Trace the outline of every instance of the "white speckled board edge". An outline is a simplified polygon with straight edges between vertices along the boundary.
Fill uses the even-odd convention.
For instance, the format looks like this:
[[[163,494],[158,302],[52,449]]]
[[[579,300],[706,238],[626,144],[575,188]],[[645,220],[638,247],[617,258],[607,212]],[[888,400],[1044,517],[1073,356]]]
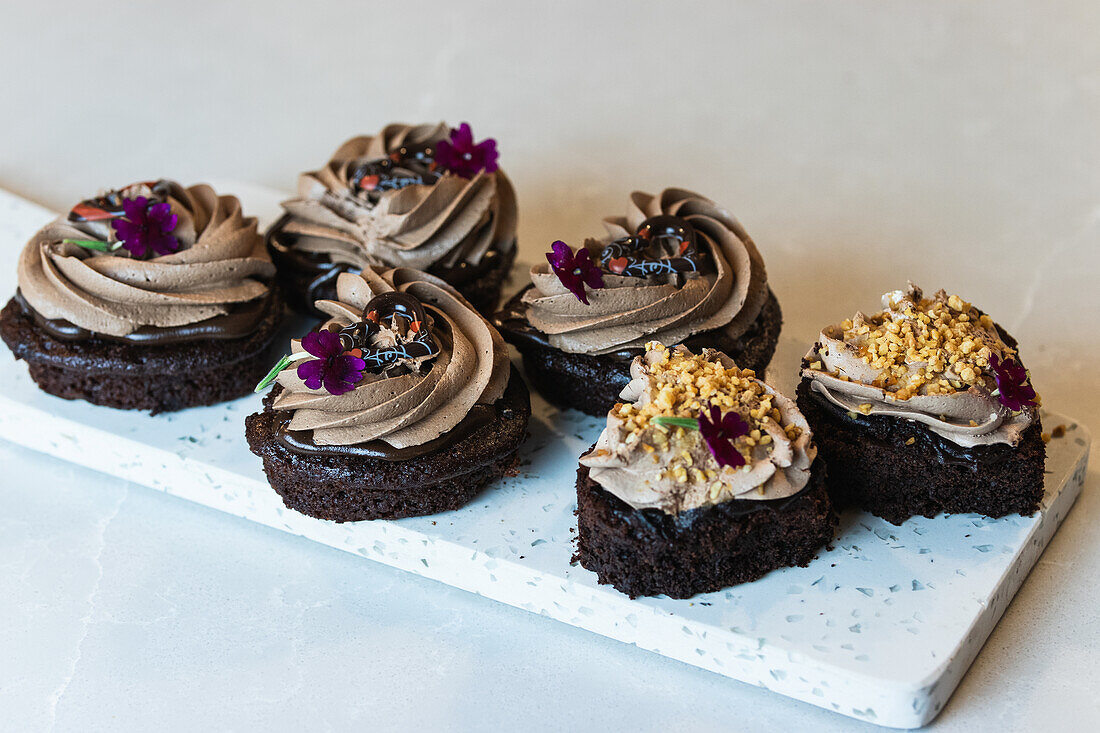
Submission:
[[[753,583],[686,601],[631,599],[595,583],[592,573],[569,565],[572,479],[576,456],[598,433],[598,422],[572,413],[558,413],[537,399],[525,456],[533,470],[486,492],[468,508],[433,519],[336,525],[286,511],[242,443],[243,417],[259,405],[256,398],[155,418],[58,400],[36,391],[23,366],[6,357],[0,360],[0,377],[7,386],[0,398],[0,438],[257,522],[513,605],[852,717],[893,727],[916,727],[938,714],[1083,486],[1089,443],[1087,431],[1066,418],[1048,412],[1045,424],[1070,423],[1074,438],[1051,442],[1044,509],[1034,517],[987,520],[971,515],[912,520],[898,529],[863,514],[846,513],[833,547],[804,569],[783,569]],[[50,215],[44,210],[0,191],[0,244],[8,246],[13,266],[0,266],[0,288],[14,287],[14,255],[21,241]],[[251,212],[254,200],[278,201],[278,193],[235,189]],[[534,543],[507,536],[509,527],[530,527]],[[953,583],[945,563],[964,579]],[[938,566],[920,564],[926,558],[943,560]]]
[[[991,600],[973,620],[970,631],[942,666],[915,682],[854,673],[808,659],[781,640],[757,638],[678,617],[634,601],[606,587],[588,587],[565,578],[552,578],[522,563],[487,557],[471,547],[412,530],[401,522],[367,522],[344,525],[318,521],[285,509],[276,494],[263,482],[31,407],[0,395],[0,438],[195,502],[537,613],[804,701],[857,717],[870,709],[877,724],[910,728],[925,724],[942,708],[1034,563],[1079,494],[1086,471],[1088,449],[1066,441],[1053,441],[1050,462],[1056,466],[1040,516]],[[821,698],[813,692],[819,679],[830,680],[830,695]],[[1049,420],[1072,422],[1054,414]]]

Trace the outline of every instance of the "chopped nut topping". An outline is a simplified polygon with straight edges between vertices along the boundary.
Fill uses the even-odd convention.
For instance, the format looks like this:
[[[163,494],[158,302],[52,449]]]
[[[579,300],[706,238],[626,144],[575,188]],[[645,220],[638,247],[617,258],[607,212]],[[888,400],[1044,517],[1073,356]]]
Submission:
[[[668,348],[654,341],[646,345],[647,355],[648,399],[617,404],[611,413],[620,420],[621,439],[627,444],[637,443],[646,451],[667,465],[662,477],[681,483],[689,483],[704,487],[717,498],[726,485],[719,478],[719,473],[710,468],[712,457],[704,451],[706,462],[700,457],[699,449],[701,438],[698,430],[669,423],[668,418],[690,418],[692,425],[702,411],[713,405],[725,412],[736,411],[750,426],[748,433],[735,439],[734,446],[747,461],[746,468],[750,468],[753,451],[773,451],[777,426],[792,441],[802,433],[796,425],[781,425],[781,413],[764,384],[756,379],[754,371],[725,366],[710,349],[699,355]]]
[[[991,374],[990,356],[996,353],[1006,356],[1014,355],[1015,351],[1003,343],[991,318],[981,313],[957,295],[947,295],[942,289],[931,298],[923,298],[918,290],[910,294],[894,293],[889,300],[890,308],[872,316],[860,313],[840,324],[836,336],[855,348],[857,357],[866,364],[882,372],[871,384],[889,392],[894,399],[906,400],[915,395],[949,394],[979,385],[991,390],[996,387]],[[822,366],[819,359],[808,366],[819,371]],[[851,381],[847,375],[839,373],[832,375],[844,381]]]

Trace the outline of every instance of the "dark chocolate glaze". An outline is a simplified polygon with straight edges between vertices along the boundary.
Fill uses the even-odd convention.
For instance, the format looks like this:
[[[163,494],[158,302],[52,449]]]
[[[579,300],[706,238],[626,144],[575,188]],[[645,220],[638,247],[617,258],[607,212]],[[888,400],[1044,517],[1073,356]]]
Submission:
[[[977,471],[980,465],[996,465],[1016,456],[1016,447],[1005,444],[992,444],[963,447],[934,432],[927,426],[912,420],[888,415],[859,415],[853,418],[848,411],[836,405],[810,387],[811,379],[804,377],[798,389],[799,394],[812,401],[818,409],[830,415],[832,419],[849,424],[859,435],[859,440],[903,450],[908,439],[912,438],[932,452],[940,465],[958,466]],[[808,368],[809,362],[803,359],[802,368]]]
[[[266,233],[267,249],[279,271],[299,274],[306,279],[306,303],[312,304],[331,295],[337,285],[337,277],[346,272],[356,274],[361,272],[360,268],[344,262],[333,262],[329,255],[316,252],[304,252],[294,247],[298,236],[282,231],[291,217],[284,215]],[[496,270],[500,259],[507,252],[515,249],[516,241],[494,243],[493,249],[487,250],[478,263],[461,262],[450,265],[438,262],[428,267],[428,274],[435,275],[454,287],[460,287]]]
[[[446,265],[441,262],[434,264],[426,271],[430,274],[436,275],[450,284],[457,287],[477,279],[497,267],[497,263],[503,255],[501,250],[511,250],[515,245],[515,241],[508,243],[503,243],[500,249],[494,248],[486,251],[479,262],[474,264],[465,261],[450,265]]]
[[[446,433],[423,444],[398,449],[380,439],[357,445],[317,445],[312,438],[311,431],[294,431],[287,428],[291,416],[289,412],[277,423],[275,436],[277,441],[293,452],[305,455],[331,455],[375,458],[390,461],[401,461],[419,457],[445,448],[463,439],[495,419],[497,408],[492,405],[476,404],[456,426]],[[510,408],[504,407],[500,417],[510,418]]]
[[[327,254],[300,251],[294,247],[298,236],[282,231],[291,217],[285,213],[266,233],[267,247],[278,269],[305,274],[309,279],[307,294],[310,303],[321,298],[316,296],[327,288],[334,288],[337,276],[344,272],[358,273],[361,269],[350,264],[334,262]],[[496,268],[503,252],[514,248],[515,240],[508,242],[495,243],[484,254],[479,262],[474,264],[464,261],[451,265],[439,261],[428,268],[427,272],[440,278],[456,288],[481,277]]]
[[[523,294],[534,286],[529,285],[508,301],[502,309],[493,315],[492,322],[505,339],[511,343],[519,345],[528,344],[548,348],[555,348],[550,343],[547,335],[533,327],[527,319],[526,308],[521,301]],[[629,364],[635,357],[644,354],[643,349],[625,349],[607,353],[600,356]]]
[[[707,507],[700,507],[682,512],[677,515],[671,515],[654,508],[636,510],[620,500],[613,510],[628,524],[647,527],[661,534],[683,531],[691,528],[697,519],[704,513],[712,512],[731,517],[737,517],[760,511],[782,512],[791,504],[798,500],[810,485],[797,493],[781,499],[755,501],[751,500],[735,499]]]
[[[114,336],[92,332],[63,319],[48,319],[34,310],[17,289],[14,299],[24,313],[33,318],[37,326],[54,338],[67,341],[77,341],[93,339],[140,345],[161,345],[204,340],[225,340],[241,338],[254,332],[270,310],[270,302],[274,295],[271,289],[262,297],[246,303],[232,305],[228,313],[191,324],[163,328],[144,326],[125,336]]]
[[[732,518],[762,511],[781,512],[801,498],[806,492],[814,489],[817,482],[811,479],[804,488],[797,493],[780,499],[768,500],[756,500],[734,499],[714,505],[691,509],[673,516],[657,508],[636,509],[609,492],[593,480],[598,491],[605,496],[613,515],[636,531],[653,534],[672,539],[691,527],[704,515],[720,515]],[[814,474],[822,469],[816,460],[811,470]],[[594,444],[587,453],[594,449]]]
[[[305,289],[305,301],[310,305],[325,298],[325,294],[335,292],[335,283],[340,274],[346,272],[359,273],[359,269],[349,264],[335,262],[327,255],[318,253],[301,251],[293,247],[298,237],[283,232],[282,228],[291,218],[285,213],[265,234],[266,245],[273,262],[280,273],[292,272],[300,274],[307,278]]]

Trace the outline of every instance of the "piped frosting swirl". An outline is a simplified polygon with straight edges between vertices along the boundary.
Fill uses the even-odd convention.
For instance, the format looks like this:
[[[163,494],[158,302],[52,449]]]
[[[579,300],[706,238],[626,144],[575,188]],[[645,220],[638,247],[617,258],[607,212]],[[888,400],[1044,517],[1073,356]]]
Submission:
[[[997,398],[997,383],[991,362],[1015,358],[1016,350],[1006,344],[992,319],[959,297],[940,290],[931,298],[924,298],[921,290],[910,283],[907,291],[895,291],[882,296],[883,311],[870,316],[858,312],[853,318],[825,329],[804,359],[803,378],[810,380],[810,389],[854,415],[882,415],[920,422],[939,435],[964,448],[997,443],[1016,445],[1037,416],[1037,405],[1017,411],[1010,410]]]
[[[442,123],[434,125],[391,124],[376,135],[355,137],[341,145],[322,169],[301,174],[298,184],[298,196],[282,204],[290,218],[282,230],[296,237],[294,248],[304,252],[326,255],[334,262],[346,264],[358,269],[371,265],[427,269],[438,263],[449,268],[465,263],[478,264],[488,250],[509,251],[515,246],[516,202],[512,185],[502,171],[481,172],[468,179],[446,171],[430,177],[433,182],[417,183],[381,192],[366,192],[357,184],[364,165],[396,155],[403,148],[434,144],[447,136],[448,127]]]
[[[454,429],[476,405],[489,405],[501,398],[508,381],[510,367],[504,343],[497,331],[454,289],[437,277],[407,268],[366,267],[360,275],[344,273],[337,279],[337,301],[319,301],[316,307],[330,317],[321,328],[336,332],[362,322],[368,305],[378,295],[394,292],[409,294],[423,305],[431,321],[422,327],[431,329],[438,352],[431,360],[377,372],[367,371],[351,391],[338,395],[308,388],[293,366],[280,372],[276,379],[283,389],[273,400],[272,409],[289,413],[288,430],[309,435],[316,446],[348,446],[380,441],[399,449],[426,444]],[[300,340],[293,340],[292,353],[296,355],[304,351]],[[389,330],[382,328],[378,336],[386,338]]]
[[[559,279],[546,262],[531,268],[532,287],[522,298],[529,324],[547,336],[551,346],[572,353],[602,354],[640,348],[650,339],[675,344],[696,333],[720,329],[731,338],[741,337],[757,317],[768,295],[766,273],[762,257],[743,227],[729,212],[703,196],[683,189],[669,188],[654,196],[639,192],[632,193],[626,216],[604,219],[608,237],[603,240],[588,239],[584,245],[595,261],[609,242],[634,235],[645,220],[658,216],[678,217],[689,223],[699,238],[698,247],[709,267],[686,277],[674,274],[639,278],[603,273],[604,287],[588,292],[589,305],[582,303]]]
[[[111,246],[118,242],[109,218],[74,222],[75,217],[60,217],[38,231],[23,248],[18,265],[18,286],[25,301],[40,317],[69,323],[93,333],[122,338],[141,329],[187,326],[229,313],[235,307],[267,296],[274,269],[257,231],[256,218],[244,216],[236,196],[220,196],[206,184],[184,188],[174,181],[159,181],[152,184],[136,184],[119,191],[123,198],[146,197],[167,202],[178,221],[172,233],[179,243],[178,251],[148,259],[135,259],[124,249],[100,251],[64,241],[78,240]]]
[[[751,370],[739,370],[728,356],[710,349],[697,356],[681,345],[671,350],[653,341],[643,356],[636,357],[631,366],[631,380],[620,396],[624,399],[608,413],[607,424],[592,451],[580,457],[580,463],[590,468],[590,478],[635,509],[657,508],[671,515],[732,500],[770,500],[790,497],[806,487],[817,451],[808,424],[793,402],[757,378]],[[713,405],[722,413],[736,412],[748,429],[732,443],[741,456],[744,466],[720,465],[700,430],[675,426],[676,420],[699,421]]]

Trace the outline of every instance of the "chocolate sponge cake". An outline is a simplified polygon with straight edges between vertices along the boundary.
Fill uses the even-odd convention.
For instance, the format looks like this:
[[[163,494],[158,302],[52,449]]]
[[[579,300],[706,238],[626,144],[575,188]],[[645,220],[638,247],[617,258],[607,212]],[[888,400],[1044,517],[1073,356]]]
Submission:
[[[452,129],[441,123],[424,125],[391,124],[375,135],[354,137],[340,146],[323,168],[300,175],[297,196],[283,203],[285,214],[267,233],[268,248],[279,272],[279,281],[293,309],[320,316],[313,303],[335,297],[336,277],[345,272],[356,273],[371,265],[415,268],[437,276],[453,286],[481,312],[491,313],[499,304],[500,290],[515,258],[517,211],[515,193],[507,176],[499,169],[496,142],[490,138],[476,143],[468,123]]]
[[[981,311],[958,297],[941,291],[929,298],[911,284],[908,290],[885,294],[882,312],[869,316],[860,313],[840,324],[826,328],[804,360],[797,400],[817,437],[820,455],[827,465],[829,491],[838,507],[856,506],[898,525],[911,516],[972,512],[994,517],[1035,512],[1043,495],[1045,454],[1037,397],[1017,353],[1016,342]]]
[[[525,373],[532,387],[550,403],[562,408],[572,408],[591,415],[604,415],[618,400],[618,396],[629,380],[629,367],[635,357],[643,353],[641,349],[627,349],[609,354],[568,353],[551,345],[546,335],[536,330],[524,320],[522,302],[526,289],[510,299],[497,317],[497,322],[506,338],[514,345],[522,356]],[[768,297],[756,318],[745,332],[733,339],[722,329],[703,332],[688,337],[683,344],[694,351],[711,348],[736,356],[735,363],[762,374],[774,355],[782,323],[782,314],[776,297],[769,289]]]
[[[697,356],[681,346],[671,350],[653,341],[631,367],[631,378],[596,444],[581,457],[577,480],[578,520],[577,560],[600,580],[631,596],[664,594],[679,599],[756,579],[779,567],[806,565],[831,540],[837,521],[824,481],[825,473],[807,423],[792,402],[720,353],[709,349]]]
[[[578,559],[582,566],[597,573],[600,580],[633,597],[663,594],[673,598],[683,598],[755,580],[780,567],[807,565],[831,539],[837,522],[824,482],[824,467],[814,464],[808,486],[790,497],[769,501],[732,500],[673,516],[656,509],[636,510],[591,480],[588,467],[580,466],[577,479]]]
[[[79,331],[71,323],[43,320],[18,293],[0,312],[0,336],[16,357],[27,362],[30,375],[42,391],[66,399],[80,399],[98,405],[126,409],[149,410],[154,414],[229,401],[250,393],[256,382],[270,367],[272,347],[278,336],[284,310],[275,290],[240,314],[247,318],[248,332],[237,337],[180,339],[164,336],[153,343],[116,341]]]
[[[283,358],[262,385],[277,380],[261,411],[246,418],[246,435],[252,452],[261,457],[269,482],[288,507],[314,517],[341,522],[416,516],[460,508],[491,482],[517,471],[517,448],[525,440],[530,409],[528,389],[510,364],[502,337],[454,289],[438,278],[415,270],[368,267],[360,274],[342,273],[337,280],[337,299],[316,304],[329,318],[320,329],[292,342],[291,354]]]
[[[618,392],[626,385],[629,365],[651,339],[669,344],[683,343],[694,349],[713,348],[723,351],[740,366],[762,373],[774,354],[782,323],[781,308],[767,281],[763,259],[749,235],[732,215],[710,200],[684,189],[666,189],[656,196],[633,193],[625,216],[606,219],[607,238],[587,240],[576,252],[562,241],[554,243],[545,263],[531,268],[531,285],[512,299],[495,317],[496,324],[521,353],[530,383],[552,404],[599,416],[616,404]]]
[[[20,255],[17,292],[0,313],[0,335],[16,357],[27,362],[30,374],[41,389],[53,395],[112,407],[160,412],[211,404],[245,395],[270,364],[270,350],[283,316],[282,300],[273,284],[274,272],[253,218],[244,216],[237,198],[217,195],[208,185],[185,188],[169,180],[134,184],[85,201],[35,234]]]
[[[517,446],[524,440],[530,413],[530,399],[522,380],[513,368],[503,395],[491,405],[475,405],[465,420],[442,437],[412,448],[394,448],[380,440],[353,452],[311,452],[308,445],[287,437],[286,418],[271,407],[282,391],[278,386],[265,398],[264,411],[246,418],[246,436],[252,451],[262,458],[270,484],[282,498],[286,506],[309,516],[341,522],[426,515],[461,508],[478,494],[487,484],[515,473],[518,467]]]

